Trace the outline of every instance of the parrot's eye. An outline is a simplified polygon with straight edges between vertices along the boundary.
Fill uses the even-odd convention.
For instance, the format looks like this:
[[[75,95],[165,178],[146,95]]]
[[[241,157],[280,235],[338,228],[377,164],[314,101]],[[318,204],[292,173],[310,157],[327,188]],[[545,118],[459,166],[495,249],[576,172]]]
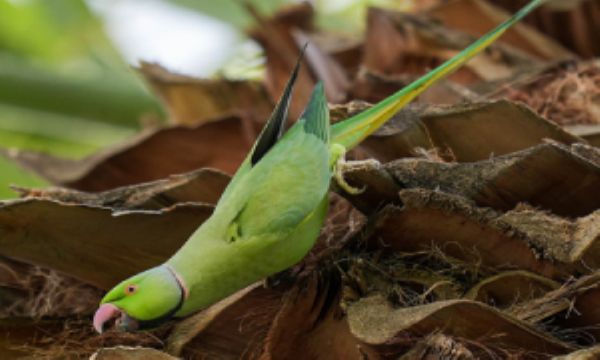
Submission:
[[[138,287],[137,285],[133,284],[129,285],[125,288],[125,294],[127,295],[131,295],[135,293],[137,291]]]

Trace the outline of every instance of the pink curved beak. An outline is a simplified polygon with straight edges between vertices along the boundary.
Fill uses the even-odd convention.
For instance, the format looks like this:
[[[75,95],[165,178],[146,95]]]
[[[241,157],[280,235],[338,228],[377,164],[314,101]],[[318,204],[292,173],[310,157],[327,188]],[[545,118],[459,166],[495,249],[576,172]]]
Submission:
[[[93,321],[93,325],[95,329],[98,333],[102,333],[103,331],[104,324],[114,318],[118,317],[122,312],[115,305],[111,304],[104,304],[99,307],[94,316]]]

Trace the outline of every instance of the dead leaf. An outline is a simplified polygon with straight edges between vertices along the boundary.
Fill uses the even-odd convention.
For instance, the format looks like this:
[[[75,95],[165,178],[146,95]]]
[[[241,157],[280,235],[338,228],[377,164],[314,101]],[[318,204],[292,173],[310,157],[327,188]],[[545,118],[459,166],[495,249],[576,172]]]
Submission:
[[[316,45],[309,45],[305,51],[305,57],[316,79],[323,82],[325,92],[328,102],[335,103],[340,103],[346,100],[346,95],[351,84],[344,69],[326,52],[321,49]],[[297,29],[293,34],[296,41],[300,46],[311,42],[311,38],[309,34]]]
[[[563,237],[535,238],[527,236],[534,230],[522,228],[519,222],[504,221],[501,214],[485,208],[477,208],[463,198],[443,193],[418,189],[409,189],[400,191],[400,198],[404,207],[387,206],[372,220],[375,225],[374,232],[369,238],[372,248],[388,248],[394,251],[410,252],[427,250],[433,246],[440,248],[443,252],[462,260],[501,269],[523,269],[556,279],[564,278],[574,268],[573,264],[557,263],[553,255],[565,259],[569,257],[570,246],[556,246]],[[546,247],[538,243],[547,241]],[[568,236],[570,231],[563,235]]]
[[[182,126],[169,127],[142,134],[118,146],[80,160],[63,159],[44,154],[21,150],[0,150],[0,154],[16,162],[26,169],[34,172],[54,184],[85,191],[101,191],[123,186],[161,179],[171,175],[183,173],[202,168],[215,168],[228,173],[233,173],[239,166],[249,151],[258,132],[257,128],[236,117],[229,117],[221,120],[192,127]]]
[[[483,344],[509,349],[515,354],[533,358],[540,358],[538,354],[563,354],[573,348],[568,345],[560,342],[524,323],[483,304],[467,300],[451,300],[413,307],[394,309],[386,300],[379,296],[374,296],[359,300],[348,309],[348,320],[352,333],[359,339],[367,344],[380,348],[395,349],[406,347],[417,337],[422,337],[440,330],[447,335],[463,338]]]
[[[561,285],[557,282],[530,272],[517,270],[504,272],[489,278],[485,279],[469,290],[465,296],[466,299],[478,301],[500,308],[507,308],[524,301],[530,300],[534,298],[540,297],[549,291],[556,289]]]
[[[281,292],[274,289],[265,288],[260,282],[242,290],[177,324],[171,333],[167,342],[167,351],[172,354],[186,358],[193,358],[205,356],[213,356],[220,359],[256,358],[261,352],[264,339],[272,320],[280,306]]]
[[[342,291],[341,308],[345,309],[356,300],[374,294],[384,294],[398,306],[411,306],[443,300],[456,299],[460,298],[464,290],[463,284],[467,278],[481,276],[489,271],[481,267],[471,266],[444,253],[439,249],[432,249],[429,253],[425,251],[407,252],[392,252],[376,249],[370,249],[371,251],[356,253],[356,251],[339,255],[336,259],[342,273]]]
[[[382,74],[405,74],[420,75],[449,59],[471,43],[475,39],[465,34],[445,28],[424,18],[409,14],[374,8],[370,8],[368,14],[366,38],[365,43],[363,65],[369,69]],[[520,52],[502,45],[492,45],[489,50],[479,56],[448,78],[462,84],[471,84],[484,80],[489,81],[507,77],[519,70],[531,67],[536,61]]]
[[[156,210],[176,205],[180,203],[195,203],[216,204],[230,180],[229,176],[219,171],[211,169],[202,169],[188,173],[169,176],[168,178],[151,182],[117,188],[97,193],[89,193],[61,188],[33,189],[16,188],[23,198],[30,198],[52,200],[73,204],[83,204],[98,207],[108,207],[114,209],[133,209]]]
[[[460,0],[458,1],[448,1],[428,11],[427,14],[433,17],[447,27],[458,30],[478,38],[486,33],[507,19],[510,15],[506,11],[483,0]],[[577,56],[550,38],[524,23],[519,23],[507,31],[499,41],[519,49],[539,59],[547,60],[568,59]],[[465,21],[465,14],[469,14],[470,21]]]
[[[0,254],[29,263],[57,270],[103,289],[108,289],[126,277],[161,263],[174,253],[212,212],[212,207],[208,205],[191,204],[179,205],[159,211],[130,211],[116,212],[108,208],[63,203],[51,200],[25,199],[0,203]]]
[[[212,121],[217,121],[222,118],[235,116],[255,121],[261,123],[265,121],[271,113],[273,105],[262,84],[257,82],[245,80],[229,80],[221,78],[213,79],[201,79],[172,73],[158,64],[142,62],[139,70],[165,105],[169,112],[169,118],[171,122],[177,124],[196,125]]]
[[[600,148],[600,125],[576,125],[572,126],[567,126],[566,129],[569,132],[587,141],[591,145]]]
[[[600,283],[596,277],[595,281],[588,281],[586,286],[580,286],[580,293],[568,304],[571,306],[565,309],[565,314],[557,316],[556,324],[563,329],[570,329],[580,332],[582,337],[587,344],[594,344],[600,336],[600,311],[597,306],[600,300]]]
[[[525,149],[542,143],[544,139],[551,139],[566,144],[584,141],[539,116],[528,108],[516,103],[501,100],[494,102],[487,102],[449,106],[430,106],[424,109],[408,108],[399,112],[393,119],[364,141],[361,147],[368,150],[369,154],[382,162],[415,155],[415,148],[432,149],[442,158],[451,161],[468,162],[479,161]]]
[[[510,313],[518,318],[531,323],[553,323],[557,329],[562,329],[556,335],[562,335],[566,338],[570,337],[570,341],[576,341],[587,344],[594,343],[594,339],[600,336],[600,330],[598,326],[600,322],[600,314],[597,309],[598,296],[600,296],[598,288],[600,284],[600,273],[596,270],[594,273],[566,283],[562,286],[539,297],[516,305],[510,309]]]
[[[595,190],[600,184],[600,153],[594,148],[582,145],[567,146],[550,143],[536,146],[526,150],[488,160],[471,163],[445,163],[435,160],[410,158],[397,160],[384,165],[371,162],[360,162],[347,168],[344,176],[355,186],[366,187],[365,193],[357,196],[346,196],[350,201],[364,211],[368,213],[386,203],[394,203],[398,199],[391,194],[403,188],[422,188],[432,190],[438,190],[458,195],[473,201],[478,205],[506,211],[512,209],[520,203],[527,203],[550,211],[555,214],[572,217],[588,215],[600,207],[600,197]],[[576,150],[583,147],[592,154]]]
[[[355,77],[360,67],[363,54],[363,39],[359,36],[354,36],[345,34],[326,32],[319,32],[318,30],[310,33],[311,43],[315,43],[319,49],[325,52],[343,68],[347,77],[350,79]]]
[[[299,50],[304,44],[298,44],[294,36],[294,30],[299,29],[308,31],[312,28],[313,8],[309,3],[305,2],[298,5],[290,6],[279,12],[273,18],[265,19],[254,10],[253,14],[257,21],[258,25],[249,31],[249,35],[261,45],[266,55],[266,66],[265,85],[272,99],[278,99],[298,58]],[[294,119],[299,117],[309,99],[312,89],[316,82],[307,67],[303,67],[298,75],[295,86],[293,101],[290,108],[290,116]]]
[[[283,305],[274,320],[266,339],[264,352],[260,359],[265,360],[288,359],[297,357],[299,349],[302,349],[302,357],[314,359],[361,359],[375,355],[371,349],[356,339],[352,335],[338,305],[339,301],[339,290],[334,283],[328,283],[327,275],[321,276],[313,274],[305,283],[288,292],[283,300]]]
[[[526,22],[534,25],[542,31],[556,39],[582,56],[590,58],[600,54],[600,42],[598,36],[600,29],[597,19],[600,14],[600,6],[596,1],[578,0],[562,1],[564,0],[555,0],[547,3],[537,11],[529,16]],[[517,11],[521,7],[527,4],[527,0],[493,0],[493,2],[502,6],[513,12]]]
[[[505,213],[499,213],[487,208],[478,208],[463,198],[438,191],[428,191],[421,189],[408,189],[400,191],[400,197],[403,207],[388,206],[371,220],[374,227],[374,233],[370,235],[371,246],[389,248],[399,251],[419,251],[435,245],[451,256],[498,268],[517,268],[531,271],[547,277],[558,279],[575,270],[586,272],[591,268],[598,267],[600,253],[597,249],[600,240],[599,211],[575,220],[570,220],[529,208],[518,208]]]
[[[410,75],[390,75],[378,74],[366,68],[362,68],[355,78],[351,91],[351,97],[372,103],[376,103],[382,100],[408,85],[418,77]],[[465,87],[459,84],[450,81],[444,80],[433,86],[420,96],[414,103],[419,103],[440,105],[447,104],[455,104],[467,102],[473,102],[477,100],[479,96]]]

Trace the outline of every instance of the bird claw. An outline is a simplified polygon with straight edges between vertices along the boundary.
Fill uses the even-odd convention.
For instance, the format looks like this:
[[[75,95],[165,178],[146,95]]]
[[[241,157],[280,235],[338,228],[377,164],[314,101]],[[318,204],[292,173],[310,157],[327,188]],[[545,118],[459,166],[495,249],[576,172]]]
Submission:
[[[366,186],[361,188],[354,187],[347,182],[344,177],[344,171],[349,168],[354,168],[357,163],[363,164],[368,163],[372,166],[371,162],[379,163],[374,160],[369,160],[353,162],[351,166],[345,159],[346,148],[340,144],[335,143],[331,145],[330,152],[331,156],[329,165],[333,167],[333,176],[339,188],[352,195],[358,195],[362,193],[366,190]]]
[[[334,173],[334,177],[338,186],[346,192],[351,195],[358,195],[363,193],[366,189],[366,187],[358,188],[351,185],[345,180],[344,175],[344,170],[350,167],[343,156],[340,156],[337,161],[335,167]]]

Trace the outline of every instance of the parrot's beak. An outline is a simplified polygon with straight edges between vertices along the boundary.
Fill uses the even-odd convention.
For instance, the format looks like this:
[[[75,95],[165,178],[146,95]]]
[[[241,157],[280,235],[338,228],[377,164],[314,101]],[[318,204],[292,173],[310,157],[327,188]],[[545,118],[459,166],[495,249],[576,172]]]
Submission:
[[[101,334],[104,330],[105,325],[114,319],[116,327],[122,330],[129,331],[136,331],[139,327],[138,321],[134,319],[129,316],[123,311],[114,305],[109,303],[107,303],[100,306],[96,312],[93,319],[93,325],[96,331]]]

